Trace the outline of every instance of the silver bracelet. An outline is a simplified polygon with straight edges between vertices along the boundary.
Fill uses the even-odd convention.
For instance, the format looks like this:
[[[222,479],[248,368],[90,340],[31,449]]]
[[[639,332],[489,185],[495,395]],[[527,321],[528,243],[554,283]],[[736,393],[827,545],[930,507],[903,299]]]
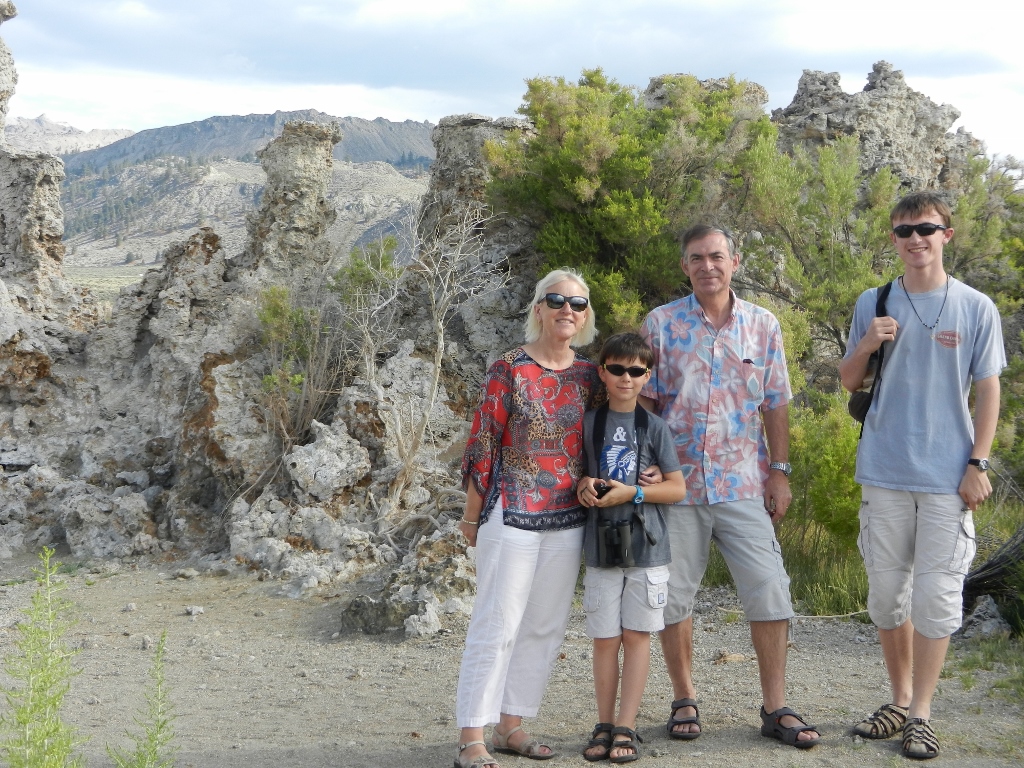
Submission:
[[[475,526],[479,526],[479,521],[471,521],[465,518],[460,518],[460,522]]]

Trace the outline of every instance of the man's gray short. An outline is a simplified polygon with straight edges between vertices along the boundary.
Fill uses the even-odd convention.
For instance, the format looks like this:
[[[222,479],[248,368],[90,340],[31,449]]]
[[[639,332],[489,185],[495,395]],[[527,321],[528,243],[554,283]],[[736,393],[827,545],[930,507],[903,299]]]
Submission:
[[[670,566],[669,597],[664,617],[666,625],[681,622],[692,614],[695,596],[707,566],[710,542],[715,541],[731,572],[747,621],[770,621],[790,619],[794,616],[789,590],[790,580],[784,568],[779,544],[761,498],[706,505],[673,505],[665,508],[673,559]]]

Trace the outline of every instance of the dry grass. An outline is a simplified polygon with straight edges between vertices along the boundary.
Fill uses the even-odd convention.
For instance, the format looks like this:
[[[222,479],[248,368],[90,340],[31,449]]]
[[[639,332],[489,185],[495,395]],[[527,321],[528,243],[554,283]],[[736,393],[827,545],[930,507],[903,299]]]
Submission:
[[[79,267],[65,266],[63,271],[66,278],[71,282],[79,286],[87,288],[97,300],[111,302],[115,301],[121,288],[131,284],[139,282],[145,271],[154,267],[154,265],[133,264],[124,266],[104,267]]]

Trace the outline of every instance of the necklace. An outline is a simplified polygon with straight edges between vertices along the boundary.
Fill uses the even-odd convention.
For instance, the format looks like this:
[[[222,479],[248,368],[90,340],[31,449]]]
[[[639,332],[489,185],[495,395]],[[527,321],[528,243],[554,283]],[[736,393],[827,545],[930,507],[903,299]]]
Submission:
[[[930,333],[930,339],[935,340],[935,329],[938,324],[948,296],[949,275],[946,275],[945,290],[943,301],[938,314],[933,324],[929,325],[924,322],[917,310],[905,286],[902,275],[900,278],[900,283],[904,290],[906,296],[918,320]]]

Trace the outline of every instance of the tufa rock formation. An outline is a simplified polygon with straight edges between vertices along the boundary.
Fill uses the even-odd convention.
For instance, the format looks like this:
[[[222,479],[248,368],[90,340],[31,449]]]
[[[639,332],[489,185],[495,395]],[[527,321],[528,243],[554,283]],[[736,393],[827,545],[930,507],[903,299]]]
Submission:
[[[772,112],[772,120],[779,127],[779,147],[787,152],[798,146],[812,148],[845,135],[857,135],[860,141],[862,170],[869,173],[888,166],[907,189],[939,188],[956,189],[961,185],[961,173],[969,159],[983,152],[982,144],[961,128],[954,135],[947,132],[961,114],[954,106],[936,104],[926,96],[908,87],[901,72],[885,61],[879,61],[873,67],[863,91],[847,95],[841,88],[839,74],[804,70],[791,105]]]

